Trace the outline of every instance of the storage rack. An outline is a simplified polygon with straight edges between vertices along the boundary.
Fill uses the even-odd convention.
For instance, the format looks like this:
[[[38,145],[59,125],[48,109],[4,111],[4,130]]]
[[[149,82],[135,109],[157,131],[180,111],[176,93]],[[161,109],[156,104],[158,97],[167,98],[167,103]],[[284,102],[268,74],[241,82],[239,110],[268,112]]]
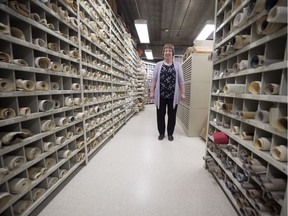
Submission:
[[[214,176],[240,215],[287,215],[287,22],[280,23],[267,22],[267,17],[271,16],[271,10],[279,6],[287,7],[287,1],[274,1],[216,0],[215,21],[216,25],[214,50],[213,55],[213,71],[208,129],[207,150],[204,158],[206,167]],[[219,140],[220,136],[224,140]]]
[[[136,67],[139,59],[132,45],[132,41],[124,37],[126,31],[118,23],[117,19],[105,0],[83,1],[73,1],[57,0],[45,3],[35,0],[23,2],[9,1],[0,4],[0,63],[1,73],[0,102],[1,106],[0,123],[0,214],[4,216],[28,215],[36,208],[80,166],[88,163],[97,148],[114,136],[115,132],[121,128],[134,113],[133,109],[135,96],[130,96],[129,89],[130,81],[135,78]]]
[[[209,105],[209,87],[211,82],[211,78],[212,62],[208,60],[209,53],[192,53],[182,64],[183,74],[184,78],[185,86],[186,99],[178,105],[177,117],[178,117],[179,123],[185,132],[187,136],[191,137],[200,136],[201,131],[206,122],[208,109]],[[201,91],[201,96],[199,96],[200,94]]]
[[[156,64],[155,63],[147,62],[144,61],[144,66],[146,71],[146,75],[147,79],[145,92],[146,96],[146,100],[147,104],[149,104],[153,103],[153,99],[152,101],[149,97],[150,93],[150,85],[153,75],[154,69]]]

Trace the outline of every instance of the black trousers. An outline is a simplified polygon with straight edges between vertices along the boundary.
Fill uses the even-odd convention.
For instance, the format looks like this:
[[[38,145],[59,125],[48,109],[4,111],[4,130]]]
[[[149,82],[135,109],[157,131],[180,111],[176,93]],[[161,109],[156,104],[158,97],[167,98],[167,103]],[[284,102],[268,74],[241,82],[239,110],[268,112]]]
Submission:
[[[165,133],[165,118],[167,109],[168,107],[168,117],[167,132],[168,136],[171,135],[173,135],[176,122],[177,104],[173,110],[173,98],[171,99],[160,98],[160,102],[159,109],[157,109],[157,123],[159,134],[164,135]]]

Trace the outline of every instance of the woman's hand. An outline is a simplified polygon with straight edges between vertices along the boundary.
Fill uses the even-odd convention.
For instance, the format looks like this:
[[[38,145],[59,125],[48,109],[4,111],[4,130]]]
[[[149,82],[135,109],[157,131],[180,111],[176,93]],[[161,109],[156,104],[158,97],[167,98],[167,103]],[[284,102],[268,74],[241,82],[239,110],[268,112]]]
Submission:
[[[151,91],[149,97],[150,99],[154,99],[154,91]]]
[[[183,101],[187,98],[186,97],[184,93],[181,93],[181,101]]]

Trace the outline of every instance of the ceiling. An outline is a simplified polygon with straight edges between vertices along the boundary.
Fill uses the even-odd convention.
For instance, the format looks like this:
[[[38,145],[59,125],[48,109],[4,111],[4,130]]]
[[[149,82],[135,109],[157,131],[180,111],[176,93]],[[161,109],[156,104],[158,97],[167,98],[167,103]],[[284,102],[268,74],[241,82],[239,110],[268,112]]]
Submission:
[[[118,13],[126,25],[128,32],[130,32],[132,37],[137,44],[137,48],[141,48],[143,51],[146,49],[152,49],[155,62],[162,58],[162,47],[167,43],[174,43],[176,55],[183,55],[187,47],[192,46],[193,42],[208,20],[214,20],[215,0],[120,0],[116,0]],[[147,20],[150,40],[150,44],[140,44],[134,24],[135,19],[143,19]],[[144,60],[146,60],[144,52],[140,57]],[[168,29],[168,32],[163,30]]]

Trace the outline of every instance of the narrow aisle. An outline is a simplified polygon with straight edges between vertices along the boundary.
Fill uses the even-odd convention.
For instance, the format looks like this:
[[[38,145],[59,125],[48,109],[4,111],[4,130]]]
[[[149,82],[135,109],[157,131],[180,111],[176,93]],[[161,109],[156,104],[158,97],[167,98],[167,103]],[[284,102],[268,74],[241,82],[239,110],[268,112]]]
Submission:
[[[213,177],[203,167],[202,157],[205,152],[205,144],[198,138],[188,138],[178,124],[176,128],[173,142],[167,141],[167,134],[163,141],[157,141],[158,134],[156,126],[156,113],[154,105],[147,105],[145,110],[135,115],[92,159],[60,192],[42,211],[38,216],[53,216],[57,215],[68,216],[77,216],[81,215],[90,216],[204,216],[230,216],[237,215],[232,206]]]

